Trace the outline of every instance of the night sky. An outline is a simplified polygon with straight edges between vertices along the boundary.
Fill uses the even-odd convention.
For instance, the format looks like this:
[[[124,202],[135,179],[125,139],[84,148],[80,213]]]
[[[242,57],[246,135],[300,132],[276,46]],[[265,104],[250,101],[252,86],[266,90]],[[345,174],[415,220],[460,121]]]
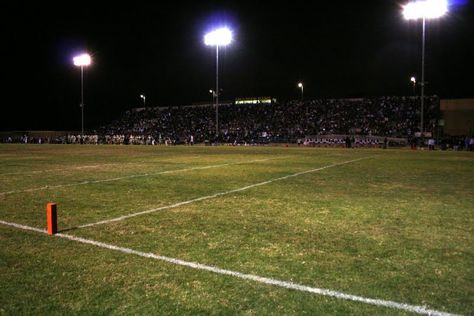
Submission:
[[[1,130],[80,130],[80,70],[72,64],[72,57],[83,50],[92,54],[93,64],[85,71],[85,128],[92,128],[108,123],[129,108],[143,106],[140,94],[146,95],[146,106],[179,105],[210,101],[209,89],[215,88],[215,48],[204,46],[203,35],[215,26],[226,25],[234,31],[234,42],[226,48],[220,48],[219,85],[223,89],[221,99],[230,100],[236,97],[271,96],[280,100],[295,99],[301,95],[296,82],[303,81],[306,98],[334,98],[413,94],[410,76],[421,78],[421,22],[405,21],[401,13],[401,6],[406,1],[313,1],[303,4],[296,1],[284,1],[281,5],[256,0],[251,2],[237,1],[196,1],[190,4],[180,1],[151,1],[144,3],[129,0],[126,4],[91,2],[66,2],[62,4],[32,4],[2,5],[1,21],[2,63],[2,83]],[[425,75],[427,83],[426,94],[436,94],[443,98],[474,97],[474,1],[458,0],[446,17],[427,22]]]

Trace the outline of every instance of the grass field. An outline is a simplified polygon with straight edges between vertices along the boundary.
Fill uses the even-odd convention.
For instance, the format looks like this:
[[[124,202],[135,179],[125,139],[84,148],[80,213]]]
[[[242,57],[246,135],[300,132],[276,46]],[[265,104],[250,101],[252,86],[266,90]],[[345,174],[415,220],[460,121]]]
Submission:
[[[0,314],[173,314],[320,315],[363,314],[396,315],[428,311],[474,315],[474,153],[459,152],[359,149],[328,149],[281,147],[183,147],[46,145],[0,145]],[[59,235],[49,236],[42,231],[46,228],[46,202],[57,202]],[[358,296],[358,302],[345,295]]]

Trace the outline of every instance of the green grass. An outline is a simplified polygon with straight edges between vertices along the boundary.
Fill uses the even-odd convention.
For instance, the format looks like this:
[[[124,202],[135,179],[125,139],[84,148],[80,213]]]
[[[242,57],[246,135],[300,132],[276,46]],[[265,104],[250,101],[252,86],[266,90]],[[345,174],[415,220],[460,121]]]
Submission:
[[[320,288],[325,288],[350,294],[416,305],[425,305],[433,309],[462,314],[473,314],[474,308],[474,153],[397,150],[325,149],[287,147],[183,147],[39,145],[0,145],[0,192],[11,192],[0,195],[0,220],[45,229],[45,204],[51,201],[58,203],[58,225],[65,233],[136,250]],[[0,314],[243,314],[247,315],[286,314],[377,314],[400,315],[406,312],[285,289],[184,267],[0,225]],[[106,224],[84,228],[78,226],[232,190],[300,172],[365,157],[369,158],[181,206]],[[205,169],[166,173],[158,172],[216,165],[223,165]],[[69,185],[106,179],[128,177],[115,181]],[[28,191],[45,186],[70,185]]]

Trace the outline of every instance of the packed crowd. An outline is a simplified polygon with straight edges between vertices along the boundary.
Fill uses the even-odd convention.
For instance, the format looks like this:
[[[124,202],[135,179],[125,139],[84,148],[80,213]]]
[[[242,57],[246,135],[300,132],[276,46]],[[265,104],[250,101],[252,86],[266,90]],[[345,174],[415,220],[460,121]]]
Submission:
[[[420,114],[419,97],[379,97],[359,99],[323,99],[266,104],[232,105],[219,105],[219,137],[218,141],[228,143],[294,142],[308,135],[344,134],[407,138],[412,137],[417,130]],[[154,108],[134,109],[126,112],[121,118],[97,130],[98,135],[139,135],[150,136],[157,141],[169,139],[175,142],[184,142],[192,135],[196,142],[215,141],[215,106],[188,106],[186,107]],[[426,98],[424,110],[425,126],[431,129],[439,118],[439,97],[434,96]]]
[[[309,146],[343,146],[384,147],[391,144],[401,146],[409,144],[413,146],[428,145],[429,138],[419,139],[420,101],[419,97],[373,97],[375,98],[297,100],[267,104],[220,104],[219,109],[219,137],[216,139],[216,110],[213,105],[151,108],[137,108],[127,111],[118,119],[109,124],[88,132],[84,135],[70,133],[59,136],[37,136],[20,135],[4,137],[0,141],[7,142],[36,143],[94,144],[166,145],[204,143],[210,144],[216,142],[237,145],[243,144],[290,143]],[[439,98],[435,96],[426,97],[424,109],[424,130],[435,134],[436,122],[440,119]],[[465,149],[474,147],[474,138],[447,137],[438,138],[440,148]]]

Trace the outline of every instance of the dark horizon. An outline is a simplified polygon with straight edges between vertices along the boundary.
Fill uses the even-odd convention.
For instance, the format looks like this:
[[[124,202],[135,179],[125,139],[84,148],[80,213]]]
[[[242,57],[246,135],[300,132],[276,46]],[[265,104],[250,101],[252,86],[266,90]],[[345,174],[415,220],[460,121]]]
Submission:
[[[238,97],[271,96],[280,100],[300,98],[297,82],[304,82],[304,98],[330,98],[414,95],[410,77],[421,78],[421,22],[405,21],[400,8],[406,1],[333,2],[321,4],[268,5],[259,1],[247,4],[224,1],[216,5],[211,1],[177,7],[170,4],[134,4],[108,6],[95,4],[81,9],[71,8],[71,4],[34,4],[28,7],[12,6],[3,11],[7,16],[1,21],[6,56],[4,70],[5,81],[1,130],[80,130],[80,70],[72,64],[72,57],[81,50],[92,54],[93,64],[85,71],[85,128],[89,129],[108,123],[127,109],[144,106],[139,94],[145,94],[148,107],[189,104],[210,101],[209,89],[215,88],[215,48],[204,46],[203,36],[212,26],[227,24],[234,32],[234,42],[226,48],[220,48],[219,85],[223,89],[221,99],[226,100]],[[425,64],[426,95],[437,95],[441,98],[474,98],[473,23],[473,1],[453,1],[448,16],[427,22]]]

